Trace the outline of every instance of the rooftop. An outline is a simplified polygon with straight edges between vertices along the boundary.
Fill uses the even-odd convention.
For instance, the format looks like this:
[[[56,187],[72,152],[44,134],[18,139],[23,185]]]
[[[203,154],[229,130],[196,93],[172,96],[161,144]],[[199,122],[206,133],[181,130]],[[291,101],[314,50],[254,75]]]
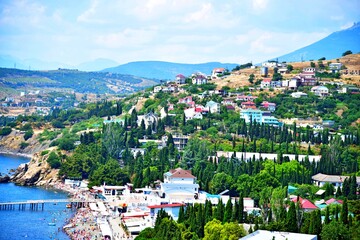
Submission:
[[[286,240],[296,240],[300,239],[305,240],[317,240],[317,236],[315,235],[297,233],[287,232],[265,231],[267,230],[258,230],[242,238],[239,239],[242,240],[262,240],[267,239]]]

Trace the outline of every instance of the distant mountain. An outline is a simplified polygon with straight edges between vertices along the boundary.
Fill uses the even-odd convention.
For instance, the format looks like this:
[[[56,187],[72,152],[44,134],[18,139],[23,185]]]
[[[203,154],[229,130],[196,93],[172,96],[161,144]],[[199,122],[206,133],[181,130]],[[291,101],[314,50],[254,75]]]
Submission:
[[[92,61],[86,62],[80,64],[76,67],[78,70],[85,71],[99,71],[103,69],[113,67],[118,65],[118,63],[112,60],[100,58]]]
[[[195,72],[202,72],[206,74],[210,74],[214,68],[226,68],[230,70],[230,71],[238,65],[233,63],[226,63],[214,62],[195,64],[189,64],[177,63],[158,61],[139,61],[135,62],[132,62],[115,67],[102,70],[105,72],[128,74],[147,78],[168,80],[175,79],[176,74],[183,74],[184,76],[188,76]]]
[[[278,57],[278,61],[294,62],[299,61],[317,60],[323,57],[327,59],[335,59],[341,57],[345,51],[350,50],[354,53],[360,53],[360,21],[351,27],[347,29],[341,31],[335,32],[324,38],[310,45],[297,50],[288,54]]]
[[[64,89],[68,90],[70,89],[80,93],[97,93],[101,94],[106,93],[115,94],[113,93],[123,94],[127,94],[136,92],[150,86],[158,84],[158,82],[149,79],[137,77],[129,75],[103,72],[89,72],[67,69],[53,70],[43,71],[23,70],[11,68],[0,68],[0,91],[5,88],[21,91],[25,89],[43,89],[59,90]]]

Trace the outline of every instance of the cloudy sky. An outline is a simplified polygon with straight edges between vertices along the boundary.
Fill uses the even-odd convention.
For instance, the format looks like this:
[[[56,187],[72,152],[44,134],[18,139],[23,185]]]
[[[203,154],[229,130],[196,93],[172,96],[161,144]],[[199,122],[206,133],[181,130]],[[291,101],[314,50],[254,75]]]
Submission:
[[[245,0],[116,0],[64,0],[60,1],[46,0],[0,0],[0,55],[9,55],[22,59],[30,58],[60,62],[73,65],[99,58],[105,58],[114,60],[121,64],[133,61],[156,60],[186,63],[196,63],[214,61],[239,63],[264,61],[287,53],[310,44],[334,32],[349,27],[355,22],[360,21],[360,0],[354,0]]]

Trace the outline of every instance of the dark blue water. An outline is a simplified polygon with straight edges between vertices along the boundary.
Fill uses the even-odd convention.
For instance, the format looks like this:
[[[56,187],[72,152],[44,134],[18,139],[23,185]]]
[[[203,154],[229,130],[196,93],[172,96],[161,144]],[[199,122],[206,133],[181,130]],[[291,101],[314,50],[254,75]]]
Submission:
[[[59,203],[55,204],[51,203],[44,204],[44,209],[43,211],[39,205],[40,210],[34,211],[30,210],[29,203],[26,207],[26,210],[18,210],[17,205],[14,210],[0,210],[0,240],[15,239],[43,240],[44,239],[70,239],[62,230],[62,226],[65,224],[66,220],[72,217],[74,213],[73,211],[66,208],[66,203]],[[32,200],[49,199],[63,199],[67,198],[67,194],[59,191],[35,187],[26,187],[18,186],[12,183],[0,184],[0,202]],[[30,160],[22,157],[0,154],[0,174],[8,173],[10,169],[16,168],[19,164],[28,162]],[[57,224],[54,226],[49,226],[49,223],[53,223]]]

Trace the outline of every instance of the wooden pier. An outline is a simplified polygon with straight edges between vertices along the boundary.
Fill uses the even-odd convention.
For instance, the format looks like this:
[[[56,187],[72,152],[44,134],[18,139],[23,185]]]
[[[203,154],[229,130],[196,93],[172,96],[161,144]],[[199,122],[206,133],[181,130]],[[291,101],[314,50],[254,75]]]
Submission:
[[[4,202],[0,202],[0,210],[24,210],[29,209],[32,211],[39,211],[39,210],[43,211],[44,209],[44,205],[50,203],[54,204],[61,203],[66,203],[71,204],[71,208],[73,207],[78,208],[87,206],[90,202],[95,202],[98,200],[87,201],[89,200],[73,199],[48,199],[46,200],[34,200],[20,201]]]

